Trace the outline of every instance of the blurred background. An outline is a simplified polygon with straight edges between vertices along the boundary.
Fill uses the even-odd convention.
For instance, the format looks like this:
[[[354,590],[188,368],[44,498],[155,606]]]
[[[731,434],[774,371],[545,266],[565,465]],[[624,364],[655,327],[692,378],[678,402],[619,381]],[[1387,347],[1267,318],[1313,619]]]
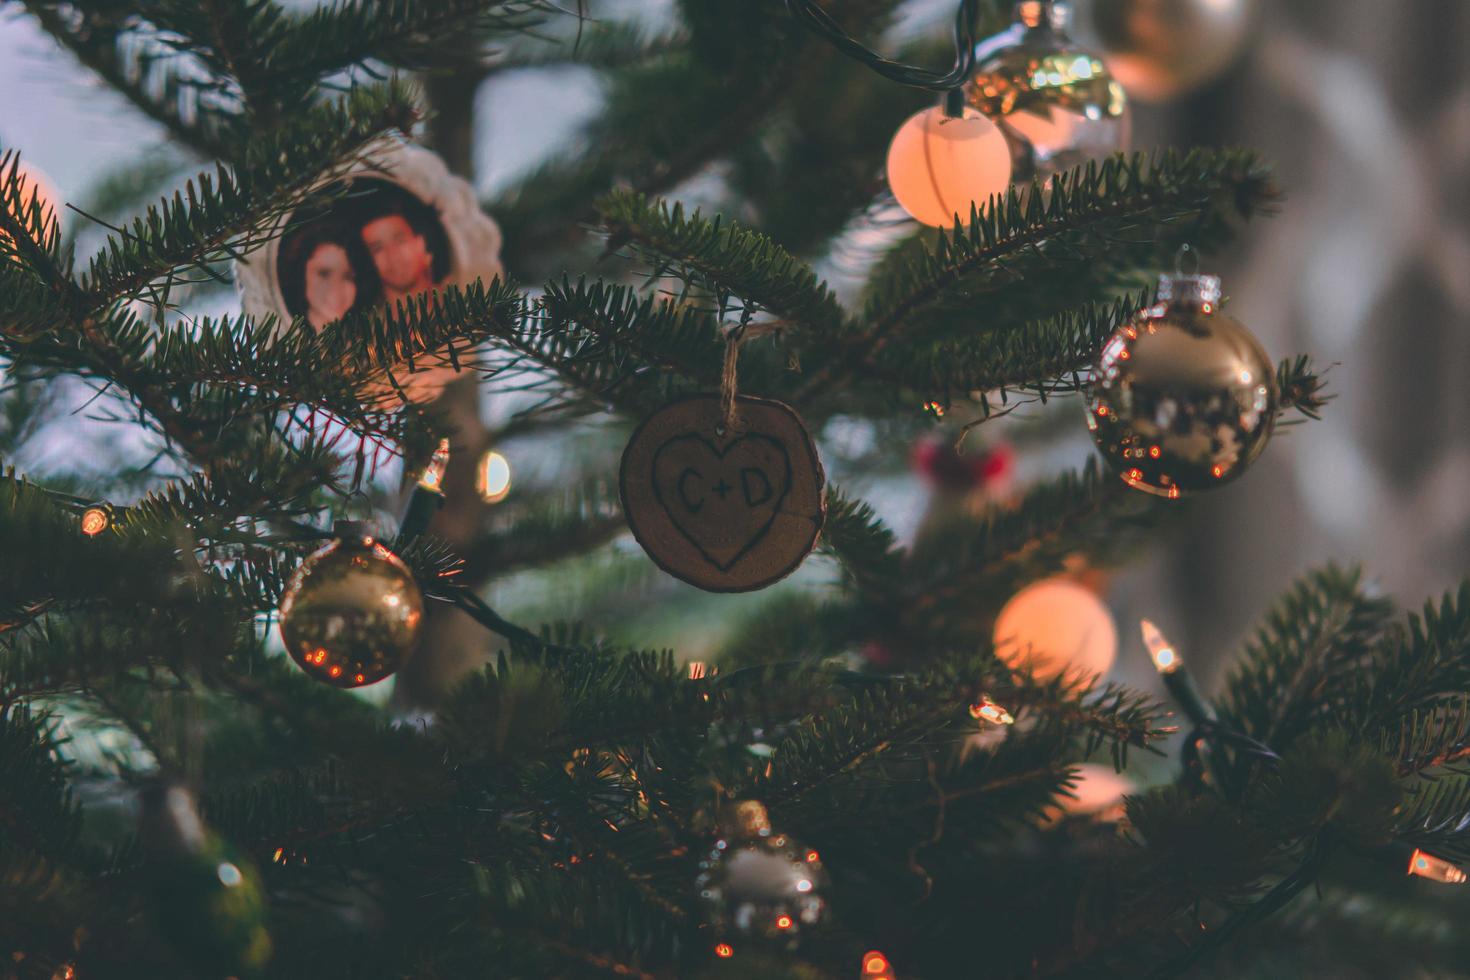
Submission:
[[[1227,490],[1201,499],[1134,564],[1108,581],[1105,593],[1120,629],[1116,678],[1151,690],[1156,683],[1134,628],[1140,615],[1158,621],[1209,682],[1270,601],[1302,570],[1329,560],[1364,561],[1381,589],[1410,604],[1445,590],[1466,571],[1470,540],[1470,388],[1462,380],[1470,353],[1470,65],[1460,51],[1470,34],[1470,4],[1428,0],[1249,0],[1249,27],[1215,77],[1165,102],[1135,101],[1134,146],[1243,144],[1258,148],[1275,163],[1284,196],[1279,217],[1256,223],[1227,253],[1205,257],[1205,269],[1223,274],[1233,313],[1252,328],[1275,358],[1308,351],[1325,367],[1334,399],[1321,422],[1284,429],[1250,473]],[[0,140],[50,177],[62,199],[81,207],[172,187],[197,167],[131,107],[98,86],[23,15],[0,20]],[[579,562],[492,582],[493,600],[516,617],[604,617],[616,634],[619,616],[595,599],[612,580],[645,596],[637,638],[696,657],[719,648],[720,622],[749,613],[770,596],[732,598],[701,595],[658,574],[625,536]],[[493,76],[477,92],[471,158],[476,186],[487,202],[567,144],[599,109],[600,89],[591,71],[560,67]],[[19,464],[24,471],[114,472],[144,465],[154,450],[124,424],[95,421],[81,389],[51,393],[78,411],[25,442]],[[1020,482],[1081,462],[1091,451],[1076,398],[1025,409],[980,430],[984,445],[1016,444],[1013,479]],[[895,527],[910,534],[931,506],[931,487],[907,467],[865,473],[843,461],[862,461],[882,432],[840,426],[823,433],[824,450],[844,483],[875,502]],[[563,442],[501,445],[514,477],[509,502],[565,480]],[[941,35],[952,5],[925,1],[898,22],[895,36]],[[601,440],[601,458],[615,459],[623,437],[590,425],[576,434],[577,455]],[[644,2],[611,7],[656,26],[667,7]],[[202,311],[234,309],[233,294],[221,289],[194,300]],[[697,202],[720,175],[706,173],[674,195]],[[486,425],[496,425],[512,407],[486,400],[475,405]],[[86,248],[88,222],[74,211],[62,219]],[[1078,37],[1097,36],[1086,2],[1078,9]],[[808,584],[831,572],[814,562],[800,576]]]

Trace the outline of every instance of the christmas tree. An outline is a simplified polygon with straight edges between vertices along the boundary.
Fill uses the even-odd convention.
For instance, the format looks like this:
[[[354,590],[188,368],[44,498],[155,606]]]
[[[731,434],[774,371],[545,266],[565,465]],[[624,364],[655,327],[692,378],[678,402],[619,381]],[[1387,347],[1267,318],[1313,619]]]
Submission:
[[[1470,585],[1405,612],[1374,591],[1370,572],[1325,564],[1284,591],[1218,688],[1202,685],[1160,627],[1115,629],[1098,591],[1200,493],[1228,493],[1279,428],[1332,409],[1307,353],[1268,360],[1213,277],[1184,269],[1281,204],[1267,164],[1249,149],[1127,149],[1126,84],[1153,95],[1200,82],[1222,45],[1133,50],[1100,13],[1111,62],[1068,39],[1062,3],[965,0],[932,22],[889,0],[680,0],[660,13],[526,0],[345,0],[311,8],[269,0],[23,1],[14,4],[86,70],[168,132],[170,147],[112,176],[93,204],[62,207],[11,145],[0,171],[0,891],[0,975],[20,977],[852,977],[1085,976],[1451,974],[1470,957],[1453,902],[1470,852]],[[571,69],[597,78],[603,98],[574,146],[483,201],[472,191],[478,149],[516,142],[476,117],[477,98],[523,75]],[[138,441],[111,473],[26,453],[83,391],[85,410]],[[1061,433],[1088,430],[1101,453],[1067,471],[1021,480],[1017,461]],[[912,534],[852,488],[881,486],[931,500]],[[1153,659],[1159,687],[1137,691],[1105,678],[1118,650]]]

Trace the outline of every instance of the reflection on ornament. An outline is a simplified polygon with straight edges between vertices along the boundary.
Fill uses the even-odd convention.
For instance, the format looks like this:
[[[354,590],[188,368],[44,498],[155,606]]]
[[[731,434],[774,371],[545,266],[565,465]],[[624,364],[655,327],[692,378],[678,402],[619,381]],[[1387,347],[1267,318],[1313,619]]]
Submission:
[[[1237,478],[1264,449],[1272,430],[1279,400],[1274,366],[1259,343],[1241,323],[1219,311],[1220,280],[1214,276],[1161,275],[1158,303],[1118,329],[1105,344],[1087,391],[1088,421],[1095,442],[1115,471],[1131,486],[1168,499],[1217,486]]]
[[[100,506],[96,506],[86,509],[81,518],[81,529],[84,534],[90,537],[100,534],[108,528],[111,522],[108,510]]]
[[[861,977],[865,980],[896,980],[896,976],[889,961],[883,953],[875,950],[863,954]]]
[[[1154,102],[1176,98],[1220,76],[1238,58],[1250,34],[1253,0],[1092,0],[1093,25],[1106,51],[1104,57],[1109,69],[1132,97]]]
[[[933,107],[910,117],[895,134],[887,155],[887,180],[899,204],[916,220],[927,225],[939,227],[951,226],[957,220],[968,225],[972,208],[982,207],[993,195],[1004,193],[1011,179],[1011,155],[1005,138],[990,119],[968,108],[961,118],[949,118],[940,107]],[[942,406],[930,402],[930,410],[942,416]]]
[[[1078,45],[1068,36],[1069,7],[1065,3],[1035,0],[1017,4],[1015,22],[1006,30],[978,44],[976,51],[976,70],[963,88],[966,104],[997,122],[1011,149],[1013,181],[1046,180],[1056,173],[1127,148],[1130,126],[1126,95],[1100,58]]]
[[[379,682],[399,669],[412,653],[423,615],[423,599],[410,571],[396,555],[348,522],[338,522],[338,540],[311,555],[299,566],[280,603],[280,628],[288,653],[311,677],[338,687],[357,687]]]
[[[511,474],[508,460],[497,451],[488,451],[481,458],[476,471],[476,483],[477,491],[485,503],[494,504],[503,500],[508,496],[511,485]]]
[[[826,880],[817,851],[800,847],[786,835],[772,832],[764,807],[754,801],[742,801],[735,810],[732,831],[717,840],[708,856],[700,862],[696,886],[710,910],[710,921],[717,935],[737,935],[761,938],[788,948],[793,947],[803,928],[816,926],[826,917],[827,905],[822,893]]]
[[[1015,595],[1002,609],[996,621],[993,633],[996,655],[1013,670],[1029,672],[1036,680],[1047,681],[1065,673],[1088,678],[1104,674],[1113,664],[1117,647],[1117,633],[1111,614],[1093,592],[1067,579],[1055,578],[1030,585]]]
[[[1467,873],[1457,866],[1443,859],[1416,848],[1411,855],[1408,867],[1408,875],[1418,876],[1443,883],[1462,884],[1467,881]]]
[[[1137,786],[1133,781],[1115,771],[1112,767],[1094,764],[1082,764],[1077,766],[1070,791],[1043,812],[1043,822],[1056,823],[1066,817],[1080,818],[1084,817],[1106,822],[1118,822],[1125,814],[1124,797],[1137,791]]]

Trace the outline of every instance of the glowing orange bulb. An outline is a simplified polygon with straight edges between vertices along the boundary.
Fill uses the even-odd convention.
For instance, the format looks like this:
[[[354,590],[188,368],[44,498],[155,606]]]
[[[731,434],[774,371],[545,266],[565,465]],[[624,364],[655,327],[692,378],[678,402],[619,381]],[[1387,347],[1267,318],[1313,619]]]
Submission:
[[[729,944],[721,943],[715,946],[714,951],[718,958],[727,959],[733,956],[733,949]]]
[[[1161,447],[1156,445],[1150,447],[1148,451],[1149,457],[1156,459],[1161,457]]]
[[[329,675],[334,678],[340,676],[342,672],[342,668],[338,665],[334,665],[328,669]]]
[[[783,914],[777,917],[776,922],[777,929],[786,930],[791,929],[793,925],[793,921],[791,917]]]
[[[1443,859],[1416,848],[1411,855],[1408,868],[1408,874],[1448,884],[1464,884],[1467,880],[1467,873],[1457,866]]]
[[[1096,412],[1098,416],[1102,417],[1106,417],[1109,413],[1108,407],[1104,405],[1105,406],[1099,406]]]
[[[689,679],[701,679],[705,677],[707,672],[707,667],[703,662],[697,661],[690,661],[687,666]]]
[[[366,679],[363,673],[357,673],[354,678],[356,683],[360,684],[364,683]]]
[[[889,185],[900,206],[917,221],[934,227],[949,227],[957,221],[968,224],[972,209],[986,205],[993,195],[1003,194],[1010,182],[1012,165],[1010,148],[1005,137],[995,123],[977,110],[966,108],[962,118],[949,118],[941,107],[931,107],[911,116],[897,131],[888,150],[886,169]]]
[[[1168,499],[1178,499],[1181,494],[1177,485],[1173,485],[1168,488],[1167,495]]]
[[[81,531],[88,536],[95,536],[106,530],[110,523],[110,519],[106,510],[100,507],[93,507],[87,509],[83,514],[81,520]]]
[[[1224,476],[1224,467],[1218,464],[1217,464],[1212,467],[1212,474],[1217,478]]]
[[[805,856],[805,860],[809,863],[816,863],[819,859],[819,853],[815,850],[809,850]]]
[[[872,980],[893,980],[894,976],[891,965],[884,954],[875,950],[865,954],[863,958],[863,976]]]
[[[284,863],[284,848],[280,847],[275,849],[271,860],[275,863]]]

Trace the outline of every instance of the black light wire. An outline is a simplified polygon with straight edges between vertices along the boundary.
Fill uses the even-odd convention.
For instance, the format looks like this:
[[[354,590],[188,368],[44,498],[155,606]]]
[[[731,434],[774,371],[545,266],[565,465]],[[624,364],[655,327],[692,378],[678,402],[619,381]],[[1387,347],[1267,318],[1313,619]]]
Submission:
[[[938,92],[947,92],[958,87],[968,80],[974,68],[979,0],[960,0],[955,19],[955,63],[949,71],[943,74],[888,59],[867,47],[845,32],[835,20],[813,0],[786,0],[787,9],[798,22],[822,37],[844,54],[861,63],[885,78],[906,86]]]

